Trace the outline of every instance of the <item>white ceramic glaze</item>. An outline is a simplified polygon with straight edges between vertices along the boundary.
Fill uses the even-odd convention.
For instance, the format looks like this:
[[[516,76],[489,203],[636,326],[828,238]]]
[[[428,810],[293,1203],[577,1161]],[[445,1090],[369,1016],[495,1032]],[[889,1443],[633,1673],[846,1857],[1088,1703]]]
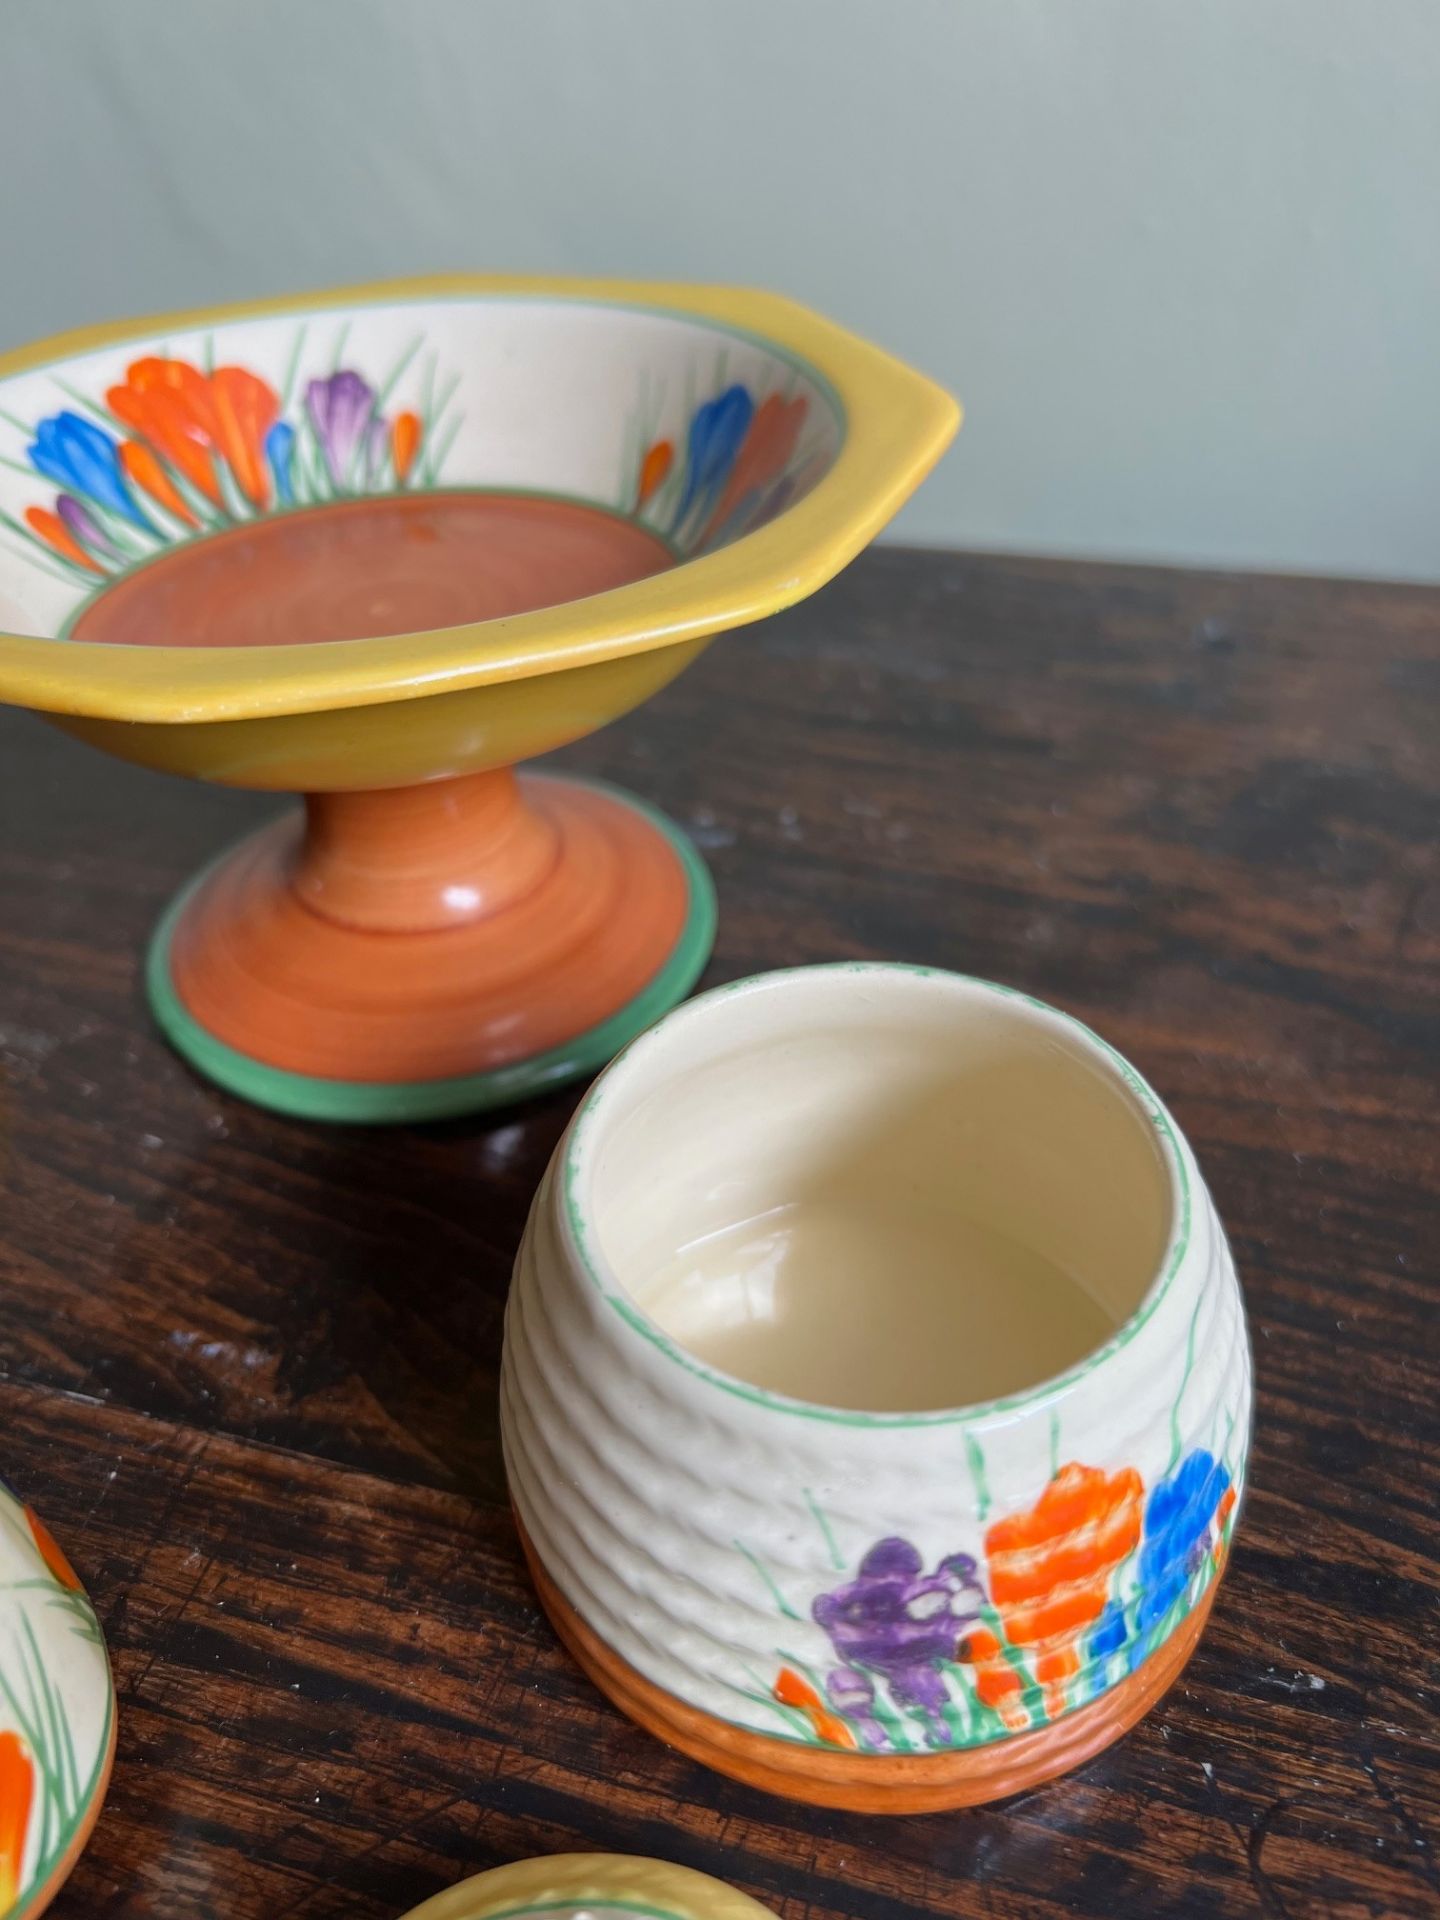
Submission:
[[[0,1916],[38,1916],[64,1880],[93,1824],[106,1789],[114,1747],[115,1705],[110,1669],[98,1621],[75,1573],[37,1515],[4,1482],[0,1482]]]
[[[1190,1148],[1152,1090],[1110,1047],[1067,1015],[1001,987],[931,970],[859,964],[774,973],[699,997],[652,1027],[602,1076],[560,1144],[533,1206],[509,1303],[501,1399],[507,1466],[516,1510],[545,1574],[588,1630],[654,1689],[730,1727],[861,1756],[952,1753],[1048,1727],[1128,1681],[1199,1607],[1222,1564],[1246,1475],[1252,1376],[1241,1298],[1226,1240]],[[955,1350],[955,1378],[1004,1377],[1024,1355],[1024,1320],[1064,1293],[1054,1269],[1078,1277],[1107,1337],[1055,1376],[1005,1384],[1001,1397],[961,1406],[925,1398],[948,1375],[937,1350]],[[776,1378],[807,1380],[807,1399],[752,1383],[765,1366],[765,1337],[705,1322],[706,1288],[772,1314]],[[727,1268],[712,1237],[761,1214],[782,1242],[768,1270],[751,1242]],[[697,1357],[696,1346],[740,1356],[749,1381]],[[975,1354],[954,1296],[974,1306]],[[809,1217],[823,1261],[803,1260]],[[826,1260],[836,1276],[831,1298],[815,1282]],[[954,1224],[953,1263],[945,1267],[944,1219]],[[1035,1354],[1063,1352],[1036,1327]],[[924,1389],[907,1394],[905,1355]]]

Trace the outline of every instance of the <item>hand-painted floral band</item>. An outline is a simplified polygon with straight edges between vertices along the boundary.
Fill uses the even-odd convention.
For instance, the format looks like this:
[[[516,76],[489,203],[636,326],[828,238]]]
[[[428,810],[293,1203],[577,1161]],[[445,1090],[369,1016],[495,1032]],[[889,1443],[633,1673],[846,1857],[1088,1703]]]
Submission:
[[[378,383],[338,360],[344,337],[336,344],[330,371],[298,379],[304,333],[296,341],[282,391],[243,365],[203,368],[165,352],[136,358],[101,400],[65,387],[75,404],[38,420],[26,450],[31,467],[60,490],[50,505],[32,504],[9,527],[71,578],[92,584],[119,574],[176,543],[270,513],[436,485],[464,417],[451,411],[459,379],[437,384],[431,360],[415,404],[389,410],[390,397],[423,343],[416,339]],[[695,407],[682,434],[627,440],[640,449],[618,490],[624,512],[662,534],[680,557],[712,550],[768,522],[809,487],[828,465],[828,456],[803,444],[809,404],[803,394],[758,396],[733,380]]]
[[[1046,1724],[1135,1669],[1166,1639],[1224,1562],[1237,1498],[1230,1470],[1206,1449],[1195,1449],[1145,1496],[1140,1476],[1132,1467],[1112,1474],[1074,1463],[1061,1467],[1030,1510],[994,1522],[984,1537],[989,1584],[973,1556],[954,1552],[927,1572],[918,1549],[900,1537],[883,1538],[864,1554],[854,1578],[814,1599],[810,1613],[827,1636],[839,1663],[823,1674],[786,1656],[770,1693],[794,1734],[835,1747],[879,1752],[924,1751],[966,1746]]]

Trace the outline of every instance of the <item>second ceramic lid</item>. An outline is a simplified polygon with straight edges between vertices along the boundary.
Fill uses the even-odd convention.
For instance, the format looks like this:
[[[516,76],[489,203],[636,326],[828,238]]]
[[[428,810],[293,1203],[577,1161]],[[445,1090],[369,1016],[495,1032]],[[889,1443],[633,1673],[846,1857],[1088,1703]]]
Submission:
[[[535,1858],[482,1873],[439,1894],[405,1916],[405,1920],[541,1920],[608,1920],[611,1915],[629,1920],[775,1920],[772,1912],[723,1882],[689,1869],[641,1857],[594,1853]]]

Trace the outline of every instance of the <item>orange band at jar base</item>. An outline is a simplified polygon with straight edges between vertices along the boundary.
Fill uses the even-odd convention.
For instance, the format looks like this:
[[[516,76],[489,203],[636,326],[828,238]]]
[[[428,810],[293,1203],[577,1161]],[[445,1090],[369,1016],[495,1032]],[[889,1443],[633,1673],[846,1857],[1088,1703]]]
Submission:
[[[517,1518],[522,1544],[538,1597],[560,1640],[597,1689],[629,1718],[658,1739],[699,1762],[748,1785],[813,1804],[857,1812],[912,1813],[966,1808],[1006,1798],[1066,1774],[1108,1748],[1142,1719],[1178,1679],[1205,1629],[1216,1592],[1213,1585],[1176,1633],[1138,1669],[1099,1698],[1048,1727],[989,1746],[943,1754],[891,1756],[799,1746],[746,1730],[697,1710],[658,1689],[606,1647],[556,1589]]]

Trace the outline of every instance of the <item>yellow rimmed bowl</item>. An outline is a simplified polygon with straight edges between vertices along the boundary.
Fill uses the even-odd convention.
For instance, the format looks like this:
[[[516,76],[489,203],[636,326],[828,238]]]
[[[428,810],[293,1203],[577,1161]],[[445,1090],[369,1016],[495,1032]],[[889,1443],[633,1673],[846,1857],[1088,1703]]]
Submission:
[[[715,908],[703,867],[675,828],[620,795],[514,777],[514,764],[581,737],[639,704],[680,672],[714,635],[797,601],[833,575],[890,517],[942,452],[960,417],[949,395],[887,355],[789,300],[745,289],[463,274],[387,283],[84,329],[0,358],[0,695],[124,760],[237,787],[304,792],[308,806],[206,873],[164,920],[148,969],[150,998],[165,1031],[200,1071],[252,1100],[312,1118],[399,1119],[475,1110],[592,1069],[689,988],[709,952]]]

